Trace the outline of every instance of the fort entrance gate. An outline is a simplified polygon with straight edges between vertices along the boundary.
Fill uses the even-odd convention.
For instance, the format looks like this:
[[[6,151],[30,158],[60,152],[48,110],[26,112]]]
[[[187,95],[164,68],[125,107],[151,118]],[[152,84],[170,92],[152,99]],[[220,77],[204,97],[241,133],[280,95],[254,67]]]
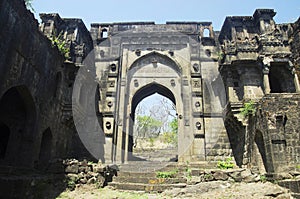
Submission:
[[[134,114],[136,107],[141,100],[155,93],[159,93],[172,101],[176,106],[176,114],[178,118],[178,161],[200,161],[206,159],[209,149],[213,147],[213,143],[222,131],[226,133],[221,116],[220,99],[212,89],[217,89],[218,73],[218,59],[211,54],[216,48],[212,27],[210,23],[168,23],[164,25],[156,25],[152,23],[133,23],[131,24],[93,24],[91,32],[96,45],[95,52],[96,61],[95,65],[97,77],[99,81],[99,110],[106,139],[105,147],[106,161],[110,156],[113,162],[125,162],[132,159]],[[205,29],[211,33],[206,37],[202,36]],[[211,88],[213,80],[216,84],[215,88]]]

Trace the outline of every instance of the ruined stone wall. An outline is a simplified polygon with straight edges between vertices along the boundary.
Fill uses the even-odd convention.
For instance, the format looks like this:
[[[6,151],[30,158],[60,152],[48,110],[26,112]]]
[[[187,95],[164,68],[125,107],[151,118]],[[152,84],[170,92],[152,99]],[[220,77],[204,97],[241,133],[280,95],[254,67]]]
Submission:
[[[64,64],[64,58],[57,49],[51,46],[51,42],[39,30],[38,23],[34,18],[33,14],[25,8],[23,1],[15,0],[3,0],[0,4],[0,23],[1,27],[0,34],[1,41],[0,46],[1,51],[0,60],[0,111],[1,153],[0,164],[5,165],[9,165],[41,168],[46,166],[51,159],[65,157],[70,149],[72,135],[75,131],[71,115],[71,107],[72,79],[76,70],[74,64]]]
[[[293,62],[295,66],[298,76],[299,79],[300,75],[300,17],[292,26],[292,30],[290,30],[289,35],[289,42],[291,47]]]
[[[294,171],[299,163],[300,161],[300,150],[299,133],[300,125],[299,127],[300,107],[299,109],[300,98],[300,94],[271,94],[265,96],[259,103],[253,123],[253,129],[249,134],[250,136],[248,142],[251,146],[252,159],[252,163],[258,166],[264,166],[267,172],[274,172],[278,173],[286,171]],[[257,165],[260,156],[263,164]]]

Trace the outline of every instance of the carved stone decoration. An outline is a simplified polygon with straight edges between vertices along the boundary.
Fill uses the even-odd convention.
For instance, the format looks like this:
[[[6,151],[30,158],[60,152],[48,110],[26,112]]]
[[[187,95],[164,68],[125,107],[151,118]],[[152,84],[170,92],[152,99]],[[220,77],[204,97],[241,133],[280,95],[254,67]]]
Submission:
[[[111,64],[110,67],[111,72],[116,72],[117,66],[116,68],[116,64]]]
[[[108,87],[115,87],[115,81],[109,81],[108,85],[110,86]]]
[[[134,86],[137,87],[139,86],[138,80],[136,78],[134,81]]]
[[[196,125],[195,123],[197,130],[201,130],[201,122],[197,121],[199,122],[196,122]]]
[[[194,65],[193,63],[193,69],[197,74],[200,70],[200,68],[199,64],[195,63]]]
[[[176,80],[172,79],[170,81],[172,87],[175,87],[176,85],[175,81]]]
[[[198,100],[195,104],[195,107],[199,108],[201,105],[201,104]]]
[[[193,87],[196,88],[200,88],[201,86],[200,80],[193,80]]]
[[[189,126],[190,124],[190,123],[189,119],[185,119],[184,124],[185,126]]]
[[[141,50],[139,49],[138,48],[135,52],[136,55],[139,56],[141,55]]]
[[[110,109],[113,105],[113,102],[112,101],[108,101],[110,102],[107,102],[107,105]]]

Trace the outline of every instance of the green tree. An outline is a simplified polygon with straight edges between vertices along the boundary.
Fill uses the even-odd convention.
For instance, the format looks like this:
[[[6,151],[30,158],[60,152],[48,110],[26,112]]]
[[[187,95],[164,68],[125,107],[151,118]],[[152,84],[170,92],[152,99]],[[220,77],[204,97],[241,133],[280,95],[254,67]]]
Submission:
[[[56,36],[56,32],[53,32],[50,38],[49,38],[51,41],[53,47],[56,46],[57,46],[58,49],[63,56],[67,59],[69,58],[70,49],[67,46],[66,42],[63,38],[62,32]]]
[[[170,125],[169,123],[172,132],[177,134],[178,128],[178,120],[179,119],[175,118],[170,122]]]
[[[139,138],[140,137],[151,137],[158,136],[160,133],[160,128],[161,128],[163,124],[161,121],[157,120],[150,116],[144,115],[138,115],[136,118],[137,130]]]

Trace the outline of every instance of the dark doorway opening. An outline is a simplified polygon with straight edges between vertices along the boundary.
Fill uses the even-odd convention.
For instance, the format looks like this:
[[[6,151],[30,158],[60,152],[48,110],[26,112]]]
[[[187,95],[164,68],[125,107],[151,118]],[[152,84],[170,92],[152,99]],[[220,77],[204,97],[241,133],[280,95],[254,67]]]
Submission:
[[[10,130],[9,127],[4,124],[0,122],[0,159],[4,159],[5,157],[7,147],[9,139],[10,134]]]
[[[51,158],[52,152],[51,154],[52,146],[52,133],[50,129],[51,128],[47,128],[43,133],[42,137],[40,150],[39,157],[39,165],[41,169],[45,169],[48,165],[49,164],[49,160],[51,160]]]
[[[35,139],[35,119],[36,115],[34,102],[32,96],[30,92],[26,86],[17,86],[9,89],[5,92],[0,101],[0,121],[2,122],[1,129],[1,137],[3,136],[4,140],[1,139],[1,143],[2,147],[6,146],[5,155],[5,160],[6,164],[14,165],[19,166],[32,166],[33,162],[34,152],[34,147],[33,147]]]
[[[286,64],[277,64],[273,63],[275,64],[271,64],[269,75],[269,77],[271,93],[291,93],[296,92],[296,89],[294,83],[294,77],[291,72],[287,67]]]

